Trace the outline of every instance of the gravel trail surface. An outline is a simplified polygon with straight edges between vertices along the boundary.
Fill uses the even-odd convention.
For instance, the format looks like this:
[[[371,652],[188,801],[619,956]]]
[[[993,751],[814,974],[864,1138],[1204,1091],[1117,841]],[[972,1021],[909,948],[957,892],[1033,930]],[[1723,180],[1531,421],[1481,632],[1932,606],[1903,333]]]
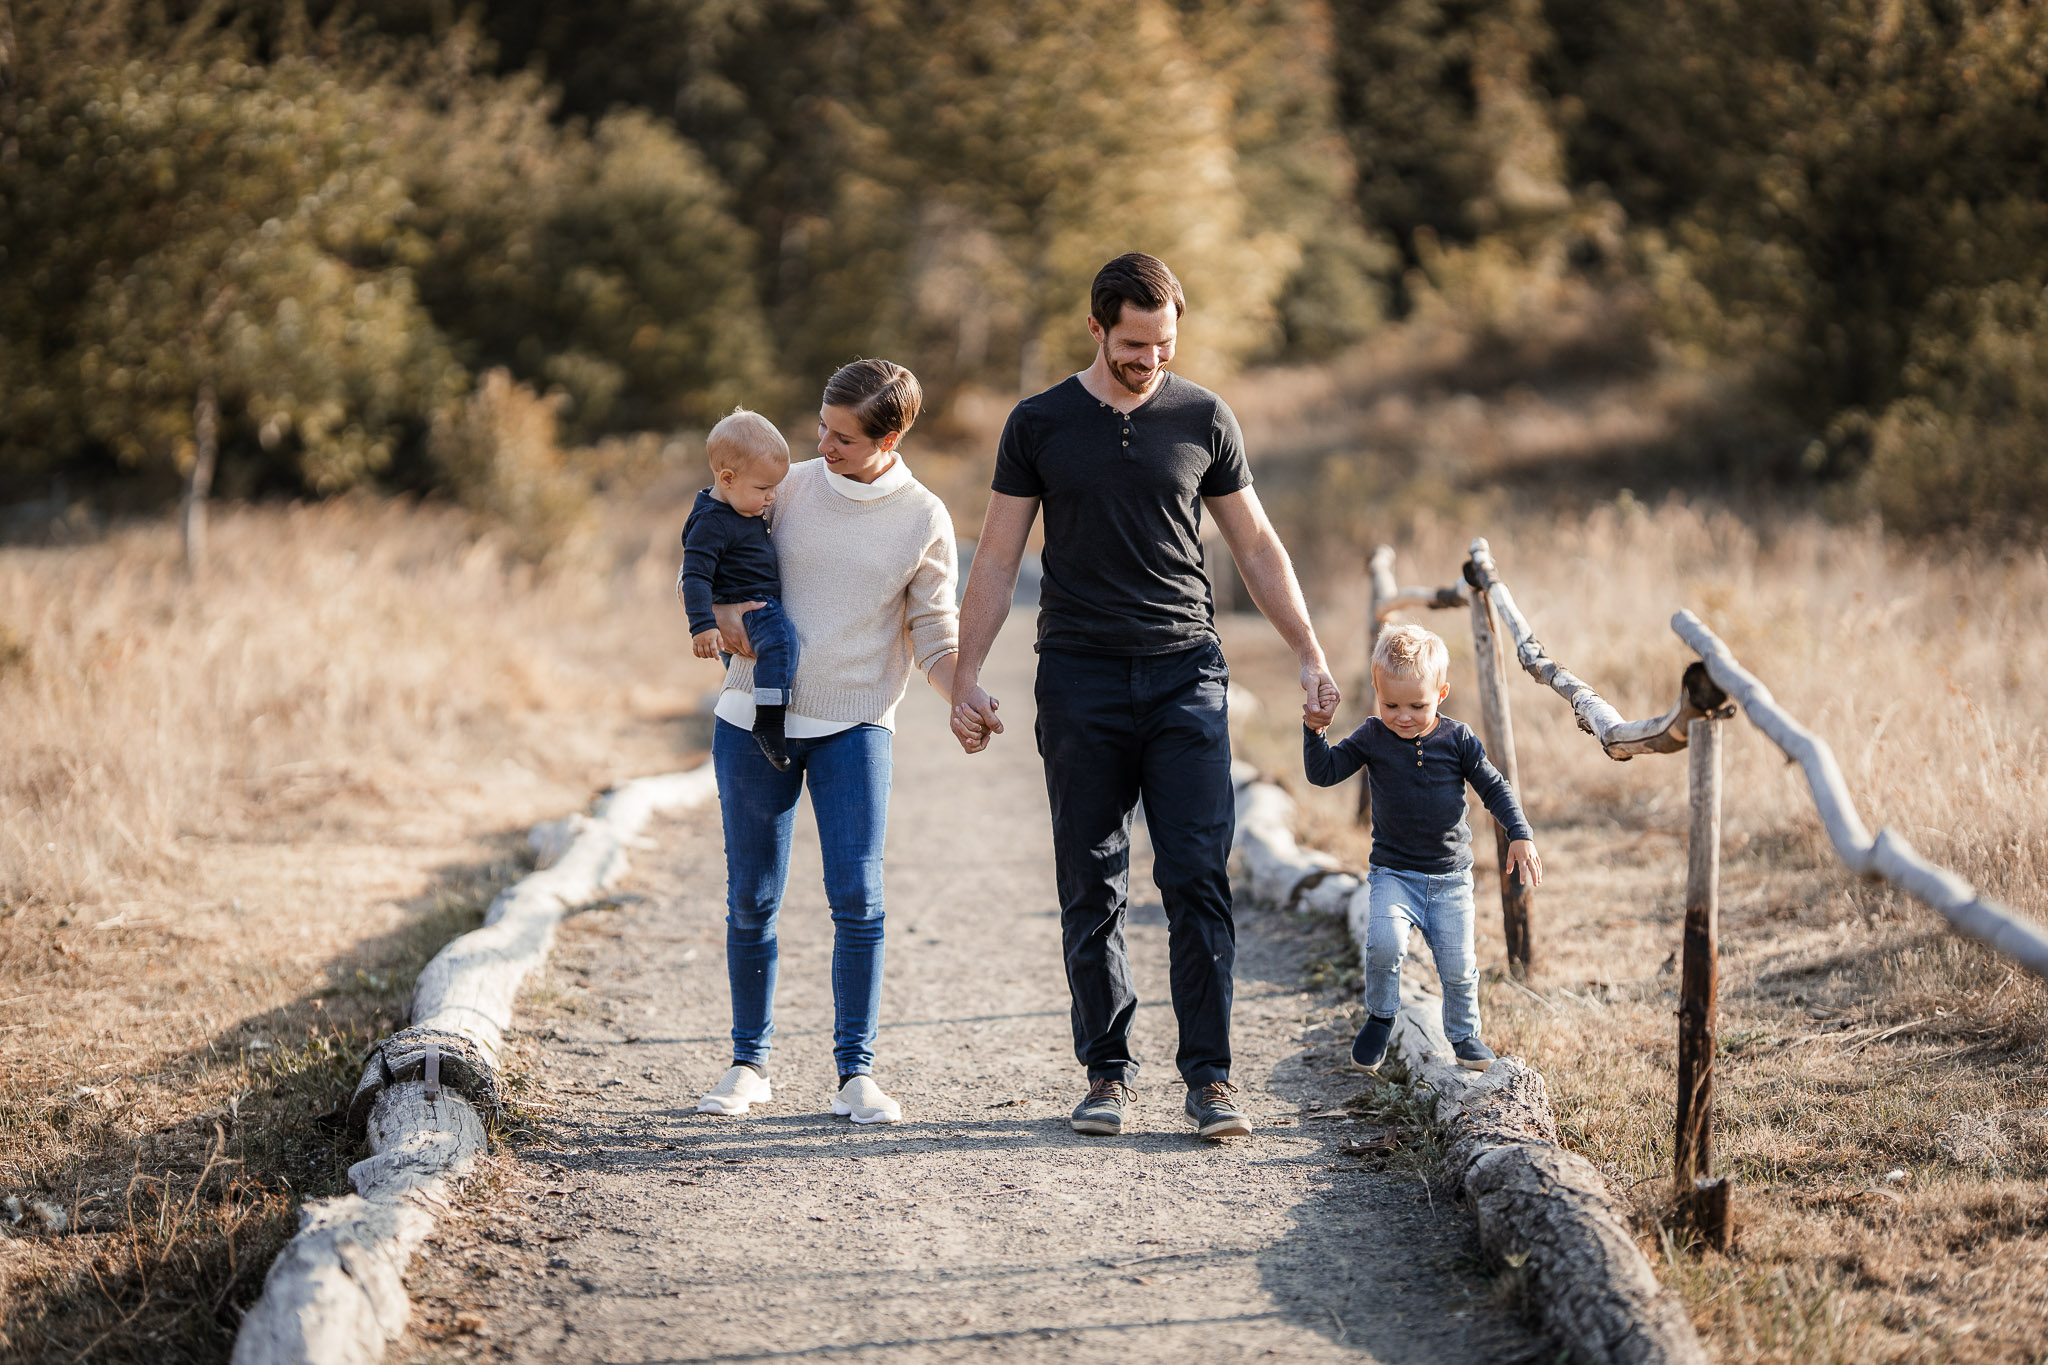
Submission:
[[[1241,906],[1234,1072],[1256,1130],[1249,1140],[1203,1144],[1182,1114],[1166,985],[1166,931],[1141,838],[1135,851],[1130,943],[1141,988],[1139,1105],[1122,1138],[1082,1138],[1066,1122],[1086,1083],[1071,1051],[1042,774],[1031,735],[1031,619],[1021,611],[1005,631],[989,671],[1009,728],[984,755],[966,757],[944,731],[944,706],[922,687],[901,708],[888,851],[888,964],[875,1077],[904,1104],[902,1125],[859,1127],[832,1116],[830,932],[811,817],[803,814],[783,920],[773,1103],[740,1120],[696,1115],[693,1103],[729,1063],[721,836],[713,808],[663,827],[615,905],[570,919],[546,979],[528,994],[524,1059],[549,1117],[533,1141],[509,1145],[465,1211],[451,1218],[415,1268],[416,1325],[397,1355],[418,1360],[701,1362],[794,1359],[895,1360],[1511,1362],[1554,1353],[1517,1321],[1474,1258],[1469,1220],[1405,1166],[1366,1170],[1340,1144],[1378,1132],[1358,1121],[1316,1118],[1366,1083],[1340,1068],[1348,1038],[1339,995],[1303,988],[1304,962],[1334,947],[1330,930]]]

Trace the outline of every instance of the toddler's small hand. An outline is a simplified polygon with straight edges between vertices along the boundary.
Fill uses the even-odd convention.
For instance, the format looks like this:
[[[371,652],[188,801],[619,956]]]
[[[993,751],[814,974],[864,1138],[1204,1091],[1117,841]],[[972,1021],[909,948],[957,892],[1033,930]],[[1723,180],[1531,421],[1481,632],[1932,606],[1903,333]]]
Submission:
[[[1319,732],[1329,726],[1341,698],[1337,686],[1325,667],[1312,665],[1303,667],[1300,680],[1305,694],[1303,718],[1306,725]]]
[[[692,638],[693,652],[699,658],[714,659],[726,651],[724,642],[720,631],[716,628],[695,634]]]
[[[1536,886],[1542,883],[1542,862],[1532,840],[1512,840],[1508,847],[1508,866],[1511,873],[1519,871],[1525,885]]]

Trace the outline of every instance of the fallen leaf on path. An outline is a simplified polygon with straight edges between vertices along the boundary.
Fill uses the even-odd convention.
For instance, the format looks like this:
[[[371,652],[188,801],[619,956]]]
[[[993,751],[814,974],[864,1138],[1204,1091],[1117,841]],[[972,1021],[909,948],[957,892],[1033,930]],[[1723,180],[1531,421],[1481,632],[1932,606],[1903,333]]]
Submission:
[[[1399,1130],[1389,1130],[1380,1137],[1371,1141],[1355,1140],[1347,1140],[1340,1145],[1340,1151],[1348,1155],[1357,1155],[1378,1152],[1391,1152],[1399,1149],[1401,1145]]]
[[[1014,1098],[985,1106],[990,1109],[1021,1106],[1025,1105],[1030,1102],[1025,1098]]]

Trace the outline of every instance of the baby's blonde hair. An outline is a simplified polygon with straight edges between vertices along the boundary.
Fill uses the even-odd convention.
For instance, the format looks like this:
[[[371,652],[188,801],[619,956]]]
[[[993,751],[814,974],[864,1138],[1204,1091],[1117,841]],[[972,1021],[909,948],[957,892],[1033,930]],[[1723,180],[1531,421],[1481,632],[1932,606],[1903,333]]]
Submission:
[[[790,452],[787,442],[774,424],[761,414],[736,406],[733,411],[713,426],[706,439],[706,452],[713,471],[749,467],[758,461],[789,463]]]
[[[1404,624],[1388,628],[1380,637],[1374,649],[1371,664],[1374,672],[1383,672],[1390,677],[1419,680],[1439,688],[1445,683],[1448,670],[1448,652],[1446,644],[1438,635],[1418,625]]]

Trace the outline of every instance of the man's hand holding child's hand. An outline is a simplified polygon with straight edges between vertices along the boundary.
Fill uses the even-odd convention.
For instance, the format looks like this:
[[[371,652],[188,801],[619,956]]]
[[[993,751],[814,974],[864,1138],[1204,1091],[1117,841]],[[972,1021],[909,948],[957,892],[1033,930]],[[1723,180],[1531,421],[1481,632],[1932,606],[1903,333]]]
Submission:
[[[1511,873],[1519,869],[1524,884],[1531,886],[1540,885],[1542,881],[1542,866],[1540,857],[1532,840],[1518,839],[1510,842],[1508,846],[1508,868]]]
[[[721,632],[716,628],[693,634],[693,652],[698,658],[712,659],[727,651]]]
[[[1305,694],[1303,719],[1306,726],[1319,733],[1328,728],[1341,699],[1339,690],[1326,667],[1311,664],[1303,667],[1300,680]]]

